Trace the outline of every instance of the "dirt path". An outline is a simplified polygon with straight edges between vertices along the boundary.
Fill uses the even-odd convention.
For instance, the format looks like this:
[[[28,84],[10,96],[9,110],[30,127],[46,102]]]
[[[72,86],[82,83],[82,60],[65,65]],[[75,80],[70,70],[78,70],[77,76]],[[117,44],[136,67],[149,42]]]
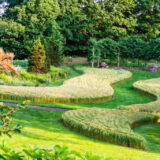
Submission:
[[[68,109],[54,108],[46,107],[36,106],[28,105],[25,107],[30,108],[40,109],[47,110],[54,111],[65,112],[70,110]],[[6,105],[12,106],[16,106],[18,104],[14,103],[3,103]]]

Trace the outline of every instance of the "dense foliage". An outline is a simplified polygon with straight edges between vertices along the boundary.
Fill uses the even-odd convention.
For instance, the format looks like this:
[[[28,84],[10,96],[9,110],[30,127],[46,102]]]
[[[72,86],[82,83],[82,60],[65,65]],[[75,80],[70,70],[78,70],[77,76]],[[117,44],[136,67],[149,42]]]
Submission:
[[[33,48],[32,54],[29,59],[29,66],[28,70],[29,72],[38,73],[43,73],[47,72],[46,69],[46,55],[44,47],[41,42],[40,37],[39,39],[35,41]]]
[[[57,24],[55,20],[58,14],[59,16],[60,10],[57,2],[56,0],[53,4],[53,0],[29,0],[17,5],[14,7],[9,7],[9,9],[5,17],[8,20],[4,20],[6,26],[2,31],[1,29],[0,36],[1,38],[0,45],[4,47],[5,50],[11,51],[15,53],[16,57],[17,58],[21,59],[28,58],[31,54],[33,48],[34,42],[34,41],[38,39],[38,37],[41,37],[41,39],[46,39],[45,48],[47,48],[51,43],[56,46],[55,49],[56,54],[62,54],[62,49],[60,49],[64,46],[61,44],[63,40],[64,41],[60,32]],[[58,55],[57,61],[60,63],[59,57]],[[52,39],[49,42],[48,39]],[[49,54],[48,51],[47,49],[47,54]],[[2,25],[4,26],[4,22]]]
[[[81,52],[82,55],[85,55],[86,53],[88,41],[91,37],[95,37],[99,39],[102,38],[109,37],[114,39],[118,39],[121,36],[125,36],[132,33],[134,30],[134,26],[136,26],[136,18],[132,12],[135,7],[135,3],[133,0],[125,1],[127,0],[115,1],[113,2],[109,0],[101,1],[98,3],[94,1],[89,1],[85,0],[81,1],[75,1],[71,0],[65,1],[59,1],[60,7],[62,11],[60,15],[57,19],[59,24],[62,29],[63,34],[66,39],[66,44],[65,49],[67,53],[74,54]]]
[[[142,37],[147,41],[152,40],[150,39],[156,38],[160,36],[160,22],[159,24],[160,16],[160,5],[159,0],[138,0],[137,3],[134,13],[137,14],[137,25],[135,29],[136,34],[140,35]]]
[[[0,150],[3,152],[0,154],[0,158],[4,160],[27,160],[31,159],[38,160],[111,160],[110,158],[102,157],[97,156],[92,154],[93,153],[87,153],[84,155],[80,154],[76,151],[70,151],[67,146],[57,146],[59,145],[54,146],[50,149],[43,149],[36,147],[28,147],[24,148],[21,152],[17,152],[8,147],[3,143],[4,144],[0,145]]]
[[[102,62],[104,59],[108,59],[112,60],[113,59],[117,59],[117,64],[118,62],[118,56],[122,57],[120,58],[133,59],[142,59],[147,61],[150,60],[159,60],[160,58],[160,39],[153,39],[148,42],[145,41],[138,36],[131,36],[127,38],[121,38],[119,41],[115,41],[109,38],[102,39],[98,41],[97,41],[94,39],[90,39],[89,43],[89,47],[88,54],[89,60],[94,60],[101,59]],[[94,57],[93,54],[93,50],[94,52]]]
[[[12,118],[13,114],[23,108],[21,107],[23,106],[19,105],[14,107],[7,106],[2,103],[0,105],[0,135],[5,134],[9,136],[10,136],[10,133],[15,132],[19,133],[21,128],[22,127],[18,124],[14,126],[13,126],[12,122]]]
[[[85,0],[75,0],[77,1],[69,0],[30,0],[26,1],[20,0],[12,1],[14,0],[7,0],[9,7],[0,24],[0,28],[4,28],[0,32],[0,39],[1,37],[0,45],[6,50],[13,51],[16,55],[16,57],[21,59],[26,58],[31,54],[34,42],[39,36],[44,39],[45,47],[52,64],[57,65],[61,64],[63,52],[68,55],[84,55],[86,56],[88,48],[88,43],[90,38],[95,38],[98,40],[106,38],[110,38],[119,42],[119,39],[123,37],[128,37],[133,35],[137,35],[148,43],[151,40],[159,37],[160,33],[160,29],[159,22],[160,14],[159,0],[140,0],[136,1],[132,0],[123,0],[113,1],[107,0],[103,1]],[[1,0],[0,2],[6,1],[5,0]]]

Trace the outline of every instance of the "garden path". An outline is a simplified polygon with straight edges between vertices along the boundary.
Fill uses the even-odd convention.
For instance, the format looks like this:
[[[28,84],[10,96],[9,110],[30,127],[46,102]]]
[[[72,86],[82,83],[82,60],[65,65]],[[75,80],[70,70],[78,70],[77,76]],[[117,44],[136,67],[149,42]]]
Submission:
[[[53,108],[47,107],[36,106],[30,105],[28,105],[25,107],[38,109],[49,110],[54,111],[65,112],[69,110],[69,109]],[[14,103],[3,103],[6,105],[12,106],[16,106],[18,104]]]

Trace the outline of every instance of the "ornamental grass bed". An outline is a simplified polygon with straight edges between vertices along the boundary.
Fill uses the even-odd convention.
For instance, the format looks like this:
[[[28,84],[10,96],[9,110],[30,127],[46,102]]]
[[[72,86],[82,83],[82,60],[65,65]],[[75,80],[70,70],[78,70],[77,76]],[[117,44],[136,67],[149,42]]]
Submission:
[[[61,102],[69,103],[90,102],[106,100],[111,99],[114,93],[113,88],[112,90],[111,84],[116,83],[122,81],[131,77],[132,75],[130,72],[122,70],[97,69],[93,69],[88,67],[83,67],[79,68],[80,69],[84,72],[84,74],[80,76],[67,80],[63,83],[63,85],[56,87],[38,87],[16,86],[7,86],[1,85],[0,88],[0,99],[16,100],[17,101],[31,100],[33,102],[44,102],[48,103]]]
[[[66,126],[74,131],[78,132],[87,136],[112,143],[124,146],[131,147],[139,149],[146,149],[146,142],[143,136],[141,136],[133,132],[132,128],[146,124],[150,124],[158,122],[159,116],[157,115],[153,115],[149,113],[136,112],[126,111],[128,110],[107,109],[91,108],[93,109],[81,109],[77,110],[69,111],[63,114],[63,119],[64,123]]]

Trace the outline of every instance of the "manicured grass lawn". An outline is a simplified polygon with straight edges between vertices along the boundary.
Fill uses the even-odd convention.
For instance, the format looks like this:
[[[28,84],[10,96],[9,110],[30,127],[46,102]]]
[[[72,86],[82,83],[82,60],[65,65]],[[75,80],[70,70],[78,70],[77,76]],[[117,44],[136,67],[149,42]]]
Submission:
[[[152,125],[148,125],[140,127],[134,129],[134,132],[138,133],[145,137],[145,138],[147,141],[148,150],[153,151],[151,152],[159,153],[160,155],[160,124],[154,124]]]
[[[40,146],[43,148],[49,148],[54,145],[61,144],[59,145],[64,145],[64,144],[68,145],[70,149],[76,150],[82,153],[88,152],[92,152],[98,155],[106,155],[113,158],[113,160],[160,160],[160,154],[159,147],[160,149],[159,139],[159,135],[160,125],[158,124],[145,126],[135,129],[134,131],[142,135],[144,135],[147,140],[148,147],[148,151],[144,151],[123,147],[83,136],[72,131],[63,126],[62,121],[62,113],[53,111],[46,111],[44,110],[32,109],[27,108],[15,114],[16,123],[18,122],[24,126],[21,134],[15,135],[11,138],[6,137],[1,137],[1,140],[5,140],[7,144],[17,150],[24,145],[28,145],[31,144]],[[120,105],[125,105],[141,103],[145,103],[153,101],[151,98],[142,95],[133,90],[132,85],[135,81],[148,79],[160,77],[160,73],[151,73],[143,71],[132,71],[133,75],[133,79],[122,84],[115,85],[114,87],[115,93],[114,97],[111,101],[107,102],[87,104],[59,104],[51,105],[51,107],[62,106],[66,108],[76,108],[95,107],[110,108],[114,108]]]
[[[21,123],[24,127],[21,134],[13,135],[12,139],[7,137],[8,136],[2,137],[1,136],[1,141],[3,140],[11,147],[18,150],[19,149],[24,146],[28,146],[30,143],[31,144],[42,147],[43,148],[50,148],[54,145],[61,144],[59,145],[64,145],[64,144],[68,145],[71,150],[77,150],[77,151],[82,153],[89,152],[93,152],[94,154],[101,155],[106,155],[113,158],[113,160],[145,160],[159,160],[160,158],[160,154],[156,153],[152,153],[143,151],[120,146],[111,144],[97,140],[89,138],[79,134],[73,132],[63,126],[61,118],[62,113],[53,111],[49,111],[34,109],[29,109],[27,108],[23,110],[18,112],[15,116],[16,122],[17,122]]]

